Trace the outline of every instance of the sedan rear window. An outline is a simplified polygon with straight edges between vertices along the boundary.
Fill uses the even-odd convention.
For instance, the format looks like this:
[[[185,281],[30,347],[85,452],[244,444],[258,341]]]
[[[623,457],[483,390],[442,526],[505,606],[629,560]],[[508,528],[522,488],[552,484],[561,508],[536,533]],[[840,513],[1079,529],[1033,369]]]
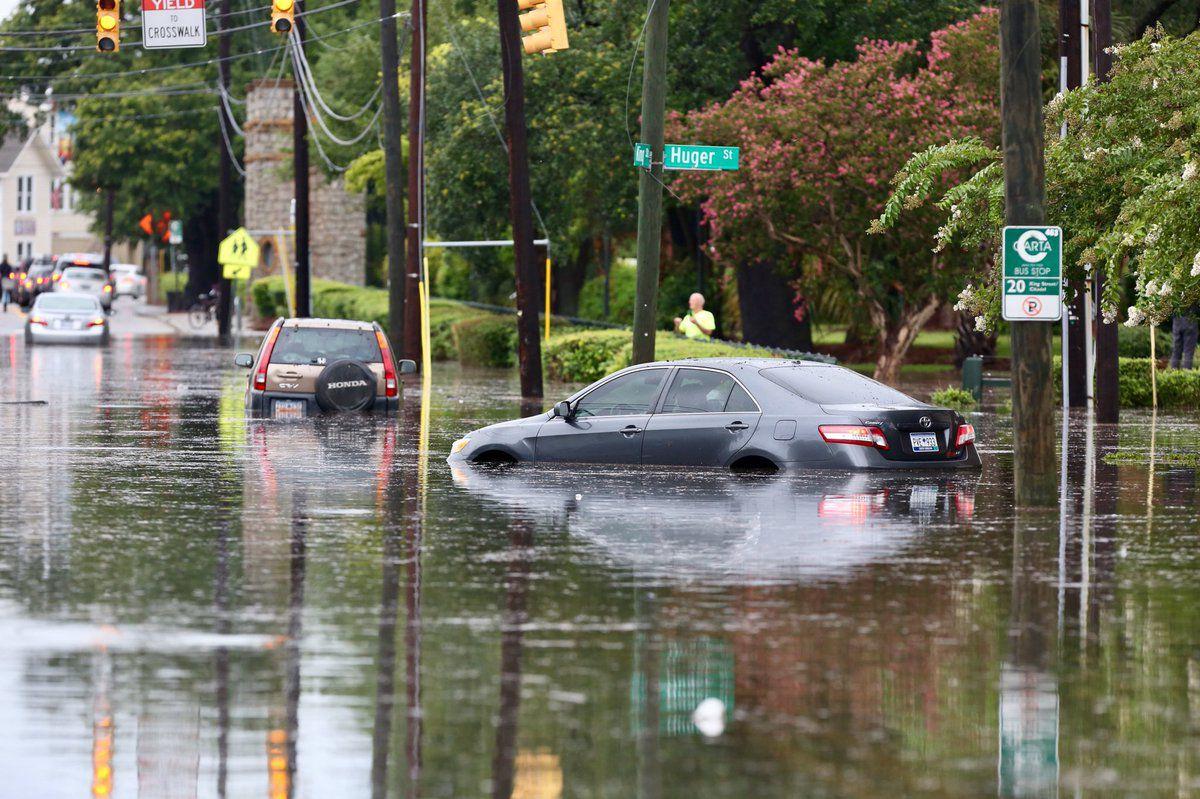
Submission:
[[[825,405],[858,404],[920,406],[917,401],[898,391],[851,370],[840,367],[811,365],[794,367],[775,367],[761,370],[762,376],[814,404]]]
[[[94,298],[87,296],[72,296],[60,294],[43,294],[38,296],[34,306],[37,311],[88,312],[97,312],[101,310],[99,302]]]
[[[374,330],[366,330],[331,328],[283,327],[271,355],[270,363],[296,365],[329,363],[339,359],[354,359],[369,363],[382,363],[382,356]]]
[[[62,278],[66,280],[90,280],[107,281],[107,276],[103,269],[86,267],[69,267],[63,271]]]

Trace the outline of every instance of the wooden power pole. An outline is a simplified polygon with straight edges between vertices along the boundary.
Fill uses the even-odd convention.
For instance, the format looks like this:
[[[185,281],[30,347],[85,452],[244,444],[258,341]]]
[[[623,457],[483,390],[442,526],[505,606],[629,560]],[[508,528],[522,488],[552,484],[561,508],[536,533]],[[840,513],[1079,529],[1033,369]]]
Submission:
[[[1044,225],[1045,217],[1044,157],[1038,0],[1003,0],[1001,7],[1001,106],[1006,215],[1008,225]],[[1012,323],[1013,423],[1015,493],[1017,504],[1037,504],[1054,494],[1055,456],[1052,363],[1052,323],[1023,321]]]
[[[396,0],[380,0],[380,42],[382,77],[383,137],[387,226],[386,235],[388,266],[388,334],[394,349],[401,350],[405,318],[406,265],[404,215],[404,187],[399,76],[399,56],[396,19]]]
[[[523,49],[516,0],[497,0],[505,103],[505,121],[509,160],[510,204],[513,231],[517,301],[518,351],[521,392],[524,398],[539,398],[543,396],[543,386],[539,331],[539,289],[541,285],[535,255],[531,193],[524,108]]]
[[[1103,423],[1117,423],[1119,418],[1118,353],[1118,330],[1116,322],[1105,323],[1102,313],[1097,320],[1096,335],[1096,354],[1095,399],[1096,421]],[[1111,0],[1093,0],[1092,36],[1093,44],[1091,50],[1096,81],[1107,82],[1113,65],[1111,53],[1107,52],[1112,45],[1112,29]],[[1096,298],[1102,298],[1105,286],[1103,277],[1097,274],[1095,292]]]
[[[664,127],[669,0],[649,0],[643,80],[641,138],[651,149],[651,165],[639,173],[639,207],[637,253],[637,272],[632,355],[634,365],[654,361],[657,317],[657,298],[661,241],[662,183],[664,148]]]
[[[220,118],[219,123],[223,125],[227,139],[232,144],[233,123],[229,115],[230,105],[227,98],[230,82],[228,63],[231,49],[230,36],[226,31],[228,16],[231,10],[231,0],[221,0],[217,16],[218,44],[218,78],[223,99],[218,108]],[[228,147],[221,147],[219,161],[217,214],[218,240],[223,240],[235,227],[235,201],[233,195],[233,173],[232,156]],[[228,344],[231,340],[231,281],[224,277],[222,266],[218,264],[219,300],[217,311],[218,335],[220,342]]]
[[[418,283],[422,268],[424,229],[423,164],[424,144],[425,38],[426,34],[425,0],[412,0],[411,19],[409,129],[407,237],[405,273],[403,277],[405,310],[417,309],[419,305]],[[402,350],[404,357],[412,359],[421,364],[421,333],[419,313],[405,313],[402,323]]]
[[[301,95],[302,88],[299,74],[295,78],[293,105],[293,150],[296,266],[295,283],[296,315],[302,318],[311,316],[311,294],[309,163],[309,157],[307,137],[307,120]],[[302,0],[295,0],[296,47],[303,47],[306,26],[303,16]]]

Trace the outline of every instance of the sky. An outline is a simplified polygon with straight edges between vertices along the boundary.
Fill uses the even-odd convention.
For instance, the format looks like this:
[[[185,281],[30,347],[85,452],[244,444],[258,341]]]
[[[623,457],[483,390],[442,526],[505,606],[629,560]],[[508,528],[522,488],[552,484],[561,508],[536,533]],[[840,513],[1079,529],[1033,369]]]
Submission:
[[[0,19],[6,18],[17,6],[21,0],[0,0]]]

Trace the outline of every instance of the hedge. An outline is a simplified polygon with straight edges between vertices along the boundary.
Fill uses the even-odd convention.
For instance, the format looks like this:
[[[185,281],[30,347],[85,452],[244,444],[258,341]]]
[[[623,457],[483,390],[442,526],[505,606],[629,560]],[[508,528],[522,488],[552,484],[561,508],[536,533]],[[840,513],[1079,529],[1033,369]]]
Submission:
[[[555,336],[543,348],[543,361],[547,377],[566,382],[589,383],[632,363],[632,344],[630,330],[592,330]],[[674,360],[688,358],[721,357],[781,357],[765,348],[739,346],[725,342],[689,339],[661,330],[656,337],[655,360]]]
[[[513,318],[497,315],[482,316],[460,320],[452,326],[452,335],[460,363],[466,365],[509,368],[515,365],[517,344],[517,329]]]
[[[1177,370],[1165,369],[1160,366],[1157,372],[1158,406],[1164,409],[1200,409],[1200,370]],[[1152,388],[1149,358],[1120,358],[1118,370],[1119,399],[1122,407],[1135,408],[1149,408],[1152,404]],[[1054,360],[1054,378],[1057,391],[1061,397],[1061,360],[1057,355]]]

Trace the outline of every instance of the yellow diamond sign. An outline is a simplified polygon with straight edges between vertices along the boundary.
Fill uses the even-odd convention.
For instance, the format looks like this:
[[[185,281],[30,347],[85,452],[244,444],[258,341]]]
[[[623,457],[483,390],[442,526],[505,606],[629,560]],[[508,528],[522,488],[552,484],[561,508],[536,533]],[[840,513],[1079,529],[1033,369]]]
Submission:
[[[218,253],[218,261],[223,267],[223,276],[227,279],[248,279],[254,267],[258,264],[260,248],[246,229],[242,227],[237,229],[220,243]]]

